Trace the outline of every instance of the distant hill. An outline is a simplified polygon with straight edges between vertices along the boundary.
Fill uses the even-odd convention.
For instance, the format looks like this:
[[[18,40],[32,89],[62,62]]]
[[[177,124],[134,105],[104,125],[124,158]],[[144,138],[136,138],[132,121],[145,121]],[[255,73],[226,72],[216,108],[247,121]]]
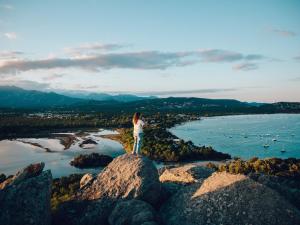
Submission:
[[[148,99],[154,99],[158,97],[152,96],[148,96],[146,97],[129,94],[120,94],[114,95],[103,93],[92,93],[81,91],[65,91],[60,93],[63,94],[63,95],[75,98],[85,99],[86,100],[105,101],[109,101],[128,102],[143,100]]]
[[[46,93],[48,92],[43,92],[32,90],[26,90],[13,86],[0,86],[0,107],[3,108],[43,108],[67,106],[78,103],[82,103],[83,100],[69,97],[52,92]]]

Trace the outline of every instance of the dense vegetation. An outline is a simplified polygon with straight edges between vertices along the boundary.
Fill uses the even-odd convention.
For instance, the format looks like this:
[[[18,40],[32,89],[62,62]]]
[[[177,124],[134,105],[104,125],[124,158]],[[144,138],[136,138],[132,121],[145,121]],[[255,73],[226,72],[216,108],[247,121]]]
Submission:
[[[144,130],[144,134],[145,132],[141,153],[144,155],[154,160],[169,162],[187,161],[198,160],[218,160],[229,159],[230,155],[218,152],[209,147],[202,146],[202,147],[195,146],[191,141],[186,142],[183,140],[179,139],[164,128],[151,127]],[[120,140],[123,144],[127,152],[131,152],[133,147],[132,129],[123,129],[119,130],[120,134]]]
[[[73,174],[66,177],[64,177],[53,179],[52,190],[51,203],[51,207],[52,209],[56,209],[59,204],[65,201],[67,201],[71,199],[72,195],[73,195],[79,190],[80,186],[80,181],[83,175],[84,174]]]
[[[291,158],[285,159],[275,158],[259,159],[256,157],[249,160],[236,159],[225,164],[221,164],[220,167],[210,163],[206,166],[210,167],[215,168],[219,171],[226,171],[235,174],[241,173],[242,174],[258,173],[283,177],[287,177],[295,179],[300,179],[300,159]]]
[[[105,155],[101,155],[97,153],[93,153],[89,154],[83,155],[82,154],[74,158],[70,163],[72,166],[80,168],[91,168],[100,167],[104,167],[110,163],[113,159],[112,157]]]
[[[119,128],[128,128],[132,127],[132,113],[118,114],[120,113],[102,113],[98,112],[84,113],[67,113],[51,112],[41,114],[39,113],[18,113],[7,113],[0,116],[0,139],[26,137],[47,137],[54,132],[73,131],[77,132],[81,129],[106,128],[110,129]],[[199,119],[198,114],[194,113],[185,114],[171,113],[145,113],[143,114],[151,126],[162,126],[168,128],[173,126],[176,124],[191,120]]]

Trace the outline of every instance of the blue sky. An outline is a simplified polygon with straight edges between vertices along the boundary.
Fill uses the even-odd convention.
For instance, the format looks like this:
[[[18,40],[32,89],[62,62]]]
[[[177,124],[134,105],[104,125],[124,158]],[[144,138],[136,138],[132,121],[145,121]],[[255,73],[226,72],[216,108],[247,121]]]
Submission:
[[[241,1],[235,0],[155,1],[143,1],[57,0],[17,0],[0,0],[0,85],[16,85],[24,88],[49,91],[74,90],[82,90],[91,92],[132,93],[143,95],[176,96],[189,96],[213,98],[231,98],[247,101],[273,102],[278,101],[300,101],[300,0],[257,0]]]

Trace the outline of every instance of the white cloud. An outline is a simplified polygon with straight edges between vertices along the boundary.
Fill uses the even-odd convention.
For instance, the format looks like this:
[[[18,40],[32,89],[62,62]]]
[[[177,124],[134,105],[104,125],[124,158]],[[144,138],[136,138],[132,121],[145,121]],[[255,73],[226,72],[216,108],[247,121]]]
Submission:
[[[79,57],[70,56],[61,58],[52,53],[50,57],[39,59],[18,58],[14,60],[5,60],[0,63],[0,74],[10,74],[35,70],[69,69],[71,68],[87,70],[91,72],[95,72],[103,70],[118,69],[160,70],[164,70],[173,67],[182,67],[192,65],[199,63],[222,63],[243,62],[233,68],[236,70],[251,70],[259,68],[254,62],[265,59],[265,56],[258,54],[244,54],[237,52],[219,49],[208,49],[196,51],[167,52],[153,51],[121,52],[112,53],[110,52],[102,52],[95,54],[85,54],[86,51],[103,50],[103,49],[108,50],[117,49],[123,47],[122,45],[110,44],[101,45],[97,44],[87,45],[76,47],[72,51],[78,52]]]
[[[15,8],[11,5],[7,4],[2,4],[1,3],[0,8],[8,10],[11,10]]]
[[[211,88],[209,89],[202,89],[184,90],[178,90],[160,91],[141,92],[136,92],[133,94],[142,95],[149,95],[166,96],[171,95],[171,96],[175,95],[192,94],[206,94],[210,93],[229,92],[236,91],[239,89],[235,88]]]
[[[102,44],[97,42],[95,43],[86,43],[76,47],[68,47],[64,48],[64,52],[73,57],[78,58],[82,58],[101,53],[109,51],[112,51],[120,49],[125,47],[128,45],[114,44]]]
[[[4,36],[9,39],[12,40],[18,39],[17,38],[17,34],[13,32],[7,32],[3,34],[5,35]]]
[[[273,29],[269,29],[269,31],[280,36],[285,37],[293,37],[297,36],[297,32],[296,34],[294,31],[282,29],[272,28]]]
[[[13,59],[20,58],[24,53],[20,51],[0,51],[0,61],[2,60]]]
[[[50,75],[43,78],[43,80],[48,81],[50,81],[61,78],[66,74],[59,74],[55,73],[55,74]]]
[[[243,71],[255,70],[258,69],[258,65],[254,63],[249,63],[245,62],[247,63],[241,63],[234,66],[233,67],[234,70]]]
[[[239,60],[243,59],[244,56],[240,53],[235,52],[231,51],[224,50],[218,49],[210,49],[206,50],[200,50],[199,53],[203,61],[208,62],[230,62]]]
[[[24,89],[31,90],[46,90],[50,88],[50,85],[47,83],[42,83],[34,81],[29,80],[15,79],[1,79],[0,82],[0,86],[16,86]]]

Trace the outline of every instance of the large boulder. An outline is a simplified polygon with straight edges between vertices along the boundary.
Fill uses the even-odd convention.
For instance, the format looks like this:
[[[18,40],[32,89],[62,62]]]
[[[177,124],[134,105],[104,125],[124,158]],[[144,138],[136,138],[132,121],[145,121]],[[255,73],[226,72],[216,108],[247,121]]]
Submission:
[[[205,178],[209,177],[214,171],[215,170],[206,167],[200,166],[193,164],[188,164],[182,166],[170,168],[167,168],[163,170],[162,169],[162,173],[159,178],[161,182],[171,182],[188,184],[197,182],[202,179]]]
[[[19,184],[21,182],[29,178],[37,176],[41,174],[44,168],[45,165],[42,161],[41,163],[31,164],[23,169],[24,170],[19,171],[12,177],[7,179],[3,182],[0,185],[0,190],[5,188],[6,186]]]
[[[37,164],[35,165],[31,165],[20,172],[12,179],[10,183],[3,188],[0,192],[0,224],[5,224],[22,225],[26,224],[31,225],[47,225],[51,223],[50,206],[51,189],[52,181],[52,176],[50,171],[41,172],[43,164]]]
[[[204,181],[187,186],[181,189],[174,195],[161,207],[160,212],[165,225],[183,225],[220,224],[234,224],[238,225],[251,224],[261,224],[280,225],[299,224],[300,218],[300,211],[288,202],[279,194],[275,191],[243,175],[234,175],[224,172],[220,173],[215,173]]]
[[[274,190],[275,190],[291,203],[295,206],[300,210],[300,180],[298,179],[294,179],[283,177],[271,175],[267,175],[254,173],[249,175],[252,179],[260,183],[269,187]]]
[[[107,200],[102,200],[90,201],[86,200],[80,201],[73,200],[75,201],[71,201],[65,202],[58,206],[58,208],[53,212],[52,217],[52,221],[53,219],[52,225],[107,225],[108,223],[107,219],[109,215],[113,208],[113,204]]]
[[[104,198],[108,198],[113,200],[124,199],[138,199],[143,200],[151,204],[154,204],[158,202],[160,193],[161,186],[160,184],[157,170],[153,164],[152,161],[144,157],[131,154],[125,154],[114,159],[97,177],[90,185],[87,185],[77,194],[76,199],[87,200],[92,200]]]
[[[126,201],[120,201],[116,206],[109,217],[109,224],[112,225],[149,225],[147,224],[157,225],[157,223],[158,219],[157,214],[151,205],[143,201],[139,200],[128,200]]]

